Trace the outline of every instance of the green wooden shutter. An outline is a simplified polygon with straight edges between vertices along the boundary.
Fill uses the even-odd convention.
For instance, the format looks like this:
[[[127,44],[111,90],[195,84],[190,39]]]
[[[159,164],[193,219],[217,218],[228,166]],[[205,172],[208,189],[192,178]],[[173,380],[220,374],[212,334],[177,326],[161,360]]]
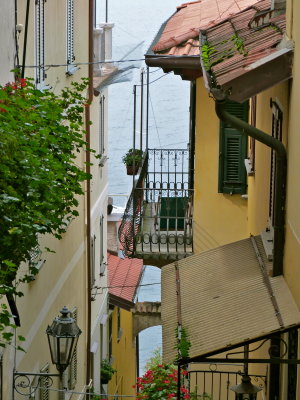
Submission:
[[[220,127],[220,142],[219,165],[219,182],[218,189],[219,193],[242,194],[246,193],[247,184],[246,179],[246,170],[244,164],[244,160],[247,155],[247,136],[238,130],[233,128],[228,123],[221,122]],[[248,101],[242,104],[227,100],[225,108],[228,112],[244,121],[248,121],[248,111],[249,105]]]

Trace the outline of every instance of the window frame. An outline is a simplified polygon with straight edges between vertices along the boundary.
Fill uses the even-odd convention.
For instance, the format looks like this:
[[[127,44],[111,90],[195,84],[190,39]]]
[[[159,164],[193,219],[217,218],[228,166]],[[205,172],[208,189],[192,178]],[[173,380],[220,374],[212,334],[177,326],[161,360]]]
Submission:
[[[67,65],[66,70],[66,74],[70,76],[74,74],[79,68],[74,64],[75,58],[75,29],[74,6],[74,0],[66,0],[66,59]]]
[[[274,209],[275,201],[274,203],[275,197],[276,183],[275,178],[276,180],[276,153],[274,149],[270,149],[271,153],[270,162],[270,171],[269,194],[269,223],[270,227],[274,226],[275,211]],[[270,98],[270,106],[272,110],[272,137],[278,139],[276,140],[282,141],[283,127],[283,111],[281,107],[277,101]]]
[[[45,71],[45,0],[35,0],[34,15],[34,35],[35,57],[35,62],[36,66],[35,71],[35,82],[38,89],[42,89],[45,85],[46,74]]]
[[[105,276],[106,264],[104,260],[105,259],[104,254],[104,215],[101,215],[100,218],[100,251],[99,255],[100,269],[100,276]]]

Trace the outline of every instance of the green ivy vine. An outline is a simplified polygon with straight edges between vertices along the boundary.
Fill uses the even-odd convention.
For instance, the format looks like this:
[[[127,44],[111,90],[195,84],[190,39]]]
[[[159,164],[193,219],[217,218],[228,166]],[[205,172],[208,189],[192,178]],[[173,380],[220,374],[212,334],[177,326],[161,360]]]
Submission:
[[[189,358],[189,352],[191,345],[191,343],[188,337],[188,335],[187,331],[184,327],[179,325],[176,329],[175,333],[176,335],[176,343],[175,348],[177,351],[177,356],[175,361],[178,361],[179,359],[183,360]]]

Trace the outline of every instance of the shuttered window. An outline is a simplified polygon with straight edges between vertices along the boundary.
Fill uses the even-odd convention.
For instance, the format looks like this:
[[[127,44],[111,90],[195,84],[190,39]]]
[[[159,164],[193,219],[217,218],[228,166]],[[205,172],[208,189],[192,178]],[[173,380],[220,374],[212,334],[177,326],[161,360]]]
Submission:
[[[77,345],[72,356],[71,362],[68,368],[68,388],[69,390],[73,390],[75,388],[77,380],[77,363],[78,365],[77,358]],[[77,322],[77,308],[74,308],[71,313],[71,317]]]
[[[45,72],[45,14],[44,10],[45,0],[35,0],[35,62],[36,66],[35,73],[35,78],[37,86],[42,86],[44,82],[46,77]]]
[[[105,272],[105,269],[106,265],[104,261],[104,217],[105,216],[101,215],[100,220],[100,275],[103,276]]]
[[[75,59],[74,52],[74,0],[67,0],[67,65],[67,74],[73,74],[76,69],[77,69],[75,65],[73,64]]]
[[[244,165],[244,161],[247,155],[247,136],[238,130],[231,127],[228,123],[221,122],[220,127],[220,142],[219,165],[219,185],[218,189],[219,193],[240,194],[246,193],[246,170]],[[242,103],[242,104],[227,100],[225,108],[229,113],[244,121],[248,121],[248,110],[249,106],[248,102]]]
[[[104,133],[105,129],[105,97],[103,94],[100,98],[100,104],[99,108],[100,113],[99,118],[99,153],[102,157],[104,155],[105,151],[105,137]]]
[[[94,234],[91,238],[91,274],[91,287],[93,287],[95,283],[95,270],[96,252],[95,245],[96,237]]]

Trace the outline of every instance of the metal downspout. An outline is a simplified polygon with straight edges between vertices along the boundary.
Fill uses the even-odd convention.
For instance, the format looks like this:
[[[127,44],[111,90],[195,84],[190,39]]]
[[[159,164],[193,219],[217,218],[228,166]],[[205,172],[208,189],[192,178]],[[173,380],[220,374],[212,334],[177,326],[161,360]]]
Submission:
[[[28,30],[29,18],[30,4],[30,0],[27,0],[26,7],[25,27],[24,38],[23,48],[22,67],[21,74],[21,78],[24,78],[25,76],[25,70],[26,56],[27,48]]]
[[[228,123],[233,127],[240,130],[243,134],[248,135],[258,141],[273,149],[276,153],[275,199],[274,234],[273,276],[283,275],[283,262],[284,240],[285,210],[286,180],[286,166],[287,160],[286,149],[282,143],[268,134],[254,127],[225,111],[225,99],[220,100],[216,99],[216,112],[220,120]]]
[[[87,331],[86,354],[86,385],[89,385],[91,378],[91,357],[90,353],[91,343],[91,289],[92,291],[91,282],[91,183],[90,179],[87,179],[87,195],[86,199],[87,203],[86,208],[87,216],[86,214],[87,222],[86,234],[87,252],[86,274],[87,278]],[[87,102],[85,109],[85,124],[87,149],[86,152],[86,170],[87,174],[91,174],[90,159],[90,152],[89,150],[91,146],[90,133],[90,105],[93,99],[93,47],[93,30],[94,18],[93,14],[94,8],[94,0],[89,0],[88,23],[88,38],[89,42],[88,47],[88,57],[89,61],[88,70],[89,83],[88,87]]]

